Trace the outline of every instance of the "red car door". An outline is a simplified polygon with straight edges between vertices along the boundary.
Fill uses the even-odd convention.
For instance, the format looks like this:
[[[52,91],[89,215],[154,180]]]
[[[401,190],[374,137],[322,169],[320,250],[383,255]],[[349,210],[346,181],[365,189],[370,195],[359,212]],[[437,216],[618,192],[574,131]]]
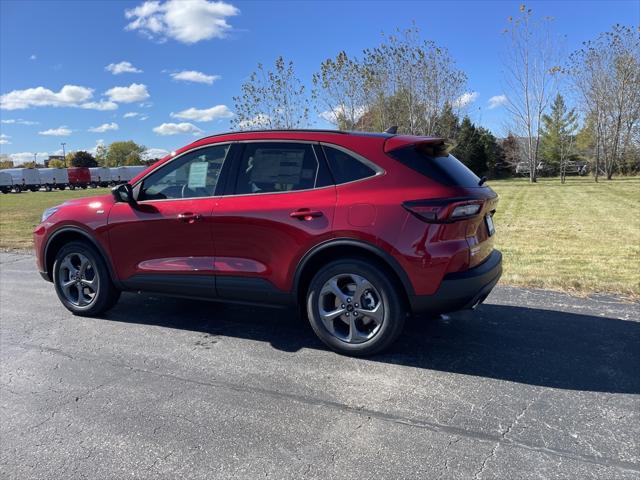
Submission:
[[[286,302],[292,287],[291,280],[298,262],[304,253],[314,245],[330,236],[336,201],[336,192],[323,159],[312,143],[279,141],[274,142],[240,142],[228,195],[216,198],[212,221],[212,228],[216,251],[215,265],[217,294],[223,299],[280,303]]]
[[[205,294],[212,297],[215,293],[214,268],[214,246],[212,238],[212,211],[214,207],[214,197],[225,159],[230,148],[229,143],[196,149],[177,157],[145,177],[135,190],[139,190],[137,204],[117,203],[112,207],[108,221],[109,237],[113,261],[119,277],[128,288],[191,295]]]

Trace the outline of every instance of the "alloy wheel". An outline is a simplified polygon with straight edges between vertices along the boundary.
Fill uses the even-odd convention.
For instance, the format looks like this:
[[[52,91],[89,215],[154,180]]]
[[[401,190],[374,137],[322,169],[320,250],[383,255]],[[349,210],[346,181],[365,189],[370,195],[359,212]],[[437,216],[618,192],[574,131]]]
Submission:
[[[80,253],[70,253],[64,257],[61,262],[58,275],[58,279],[61,290],[66,300],[73,305],[77,307],[87,307],[93,303],[97,295],[99,287],[99,277],[91,260],[86,256]]]
[[[347,343],[354,344],[363,343],[370,340],[379,332],[384,320],[384,303],[381,295],[371,282],[364,277],[359,275],[347,273],[334,276],[323,285],[319,297],[319,313],[323,324],[330,334]]]

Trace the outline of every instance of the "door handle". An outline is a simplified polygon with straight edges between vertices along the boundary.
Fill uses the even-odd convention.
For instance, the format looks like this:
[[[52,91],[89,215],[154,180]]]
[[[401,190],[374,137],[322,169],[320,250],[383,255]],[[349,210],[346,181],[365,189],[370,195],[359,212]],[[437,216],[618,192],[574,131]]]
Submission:
[[[180,213],[178,216],[178,220],[179,220],[185,223],[192,224],[197,221],[201,220],[202,216],[199,214],[191,212],[183,212],[185,213]]]
[[[315,218],[320,217],[324,214],[321,211],[313,210],[306,208],[302,208],[290,213],[290,217],[299,219],[300,220],[309,221]]]

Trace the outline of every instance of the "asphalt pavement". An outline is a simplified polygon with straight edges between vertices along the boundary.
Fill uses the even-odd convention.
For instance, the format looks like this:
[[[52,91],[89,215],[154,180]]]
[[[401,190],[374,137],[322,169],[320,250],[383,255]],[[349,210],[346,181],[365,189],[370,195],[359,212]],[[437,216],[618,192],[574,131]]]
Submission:
[[[346,358],[327,350],[293,311],[238,306],[124,293],[119,304],[102,318],[74,318],[58,301],[52,285],[40,279],[31,255],[2,253],[0,259],[0,477],[8,479],[234,478],[519,479],[533,478],[640,479],[640,305],[609,297],[577,298],[558,293],[499,286],[479,309],[437,319],[413,318],[402,337],[389,352],[367,359]]]

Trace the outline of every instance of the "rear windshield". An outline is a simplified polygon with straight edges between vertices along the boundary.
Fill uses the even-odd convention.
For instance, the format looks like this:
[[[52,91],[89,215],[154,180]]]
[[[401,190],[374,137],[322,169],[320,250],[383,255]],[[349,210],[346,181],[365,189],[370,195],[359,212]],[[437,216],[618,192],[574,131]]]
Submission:
[[[443,150],[412,145],[407,147],[392,151],[389,155],[415,171],[441,184],[452,186],[458,186],[467,188],[472,187],[477,187],[481,179],[455,157]]]

